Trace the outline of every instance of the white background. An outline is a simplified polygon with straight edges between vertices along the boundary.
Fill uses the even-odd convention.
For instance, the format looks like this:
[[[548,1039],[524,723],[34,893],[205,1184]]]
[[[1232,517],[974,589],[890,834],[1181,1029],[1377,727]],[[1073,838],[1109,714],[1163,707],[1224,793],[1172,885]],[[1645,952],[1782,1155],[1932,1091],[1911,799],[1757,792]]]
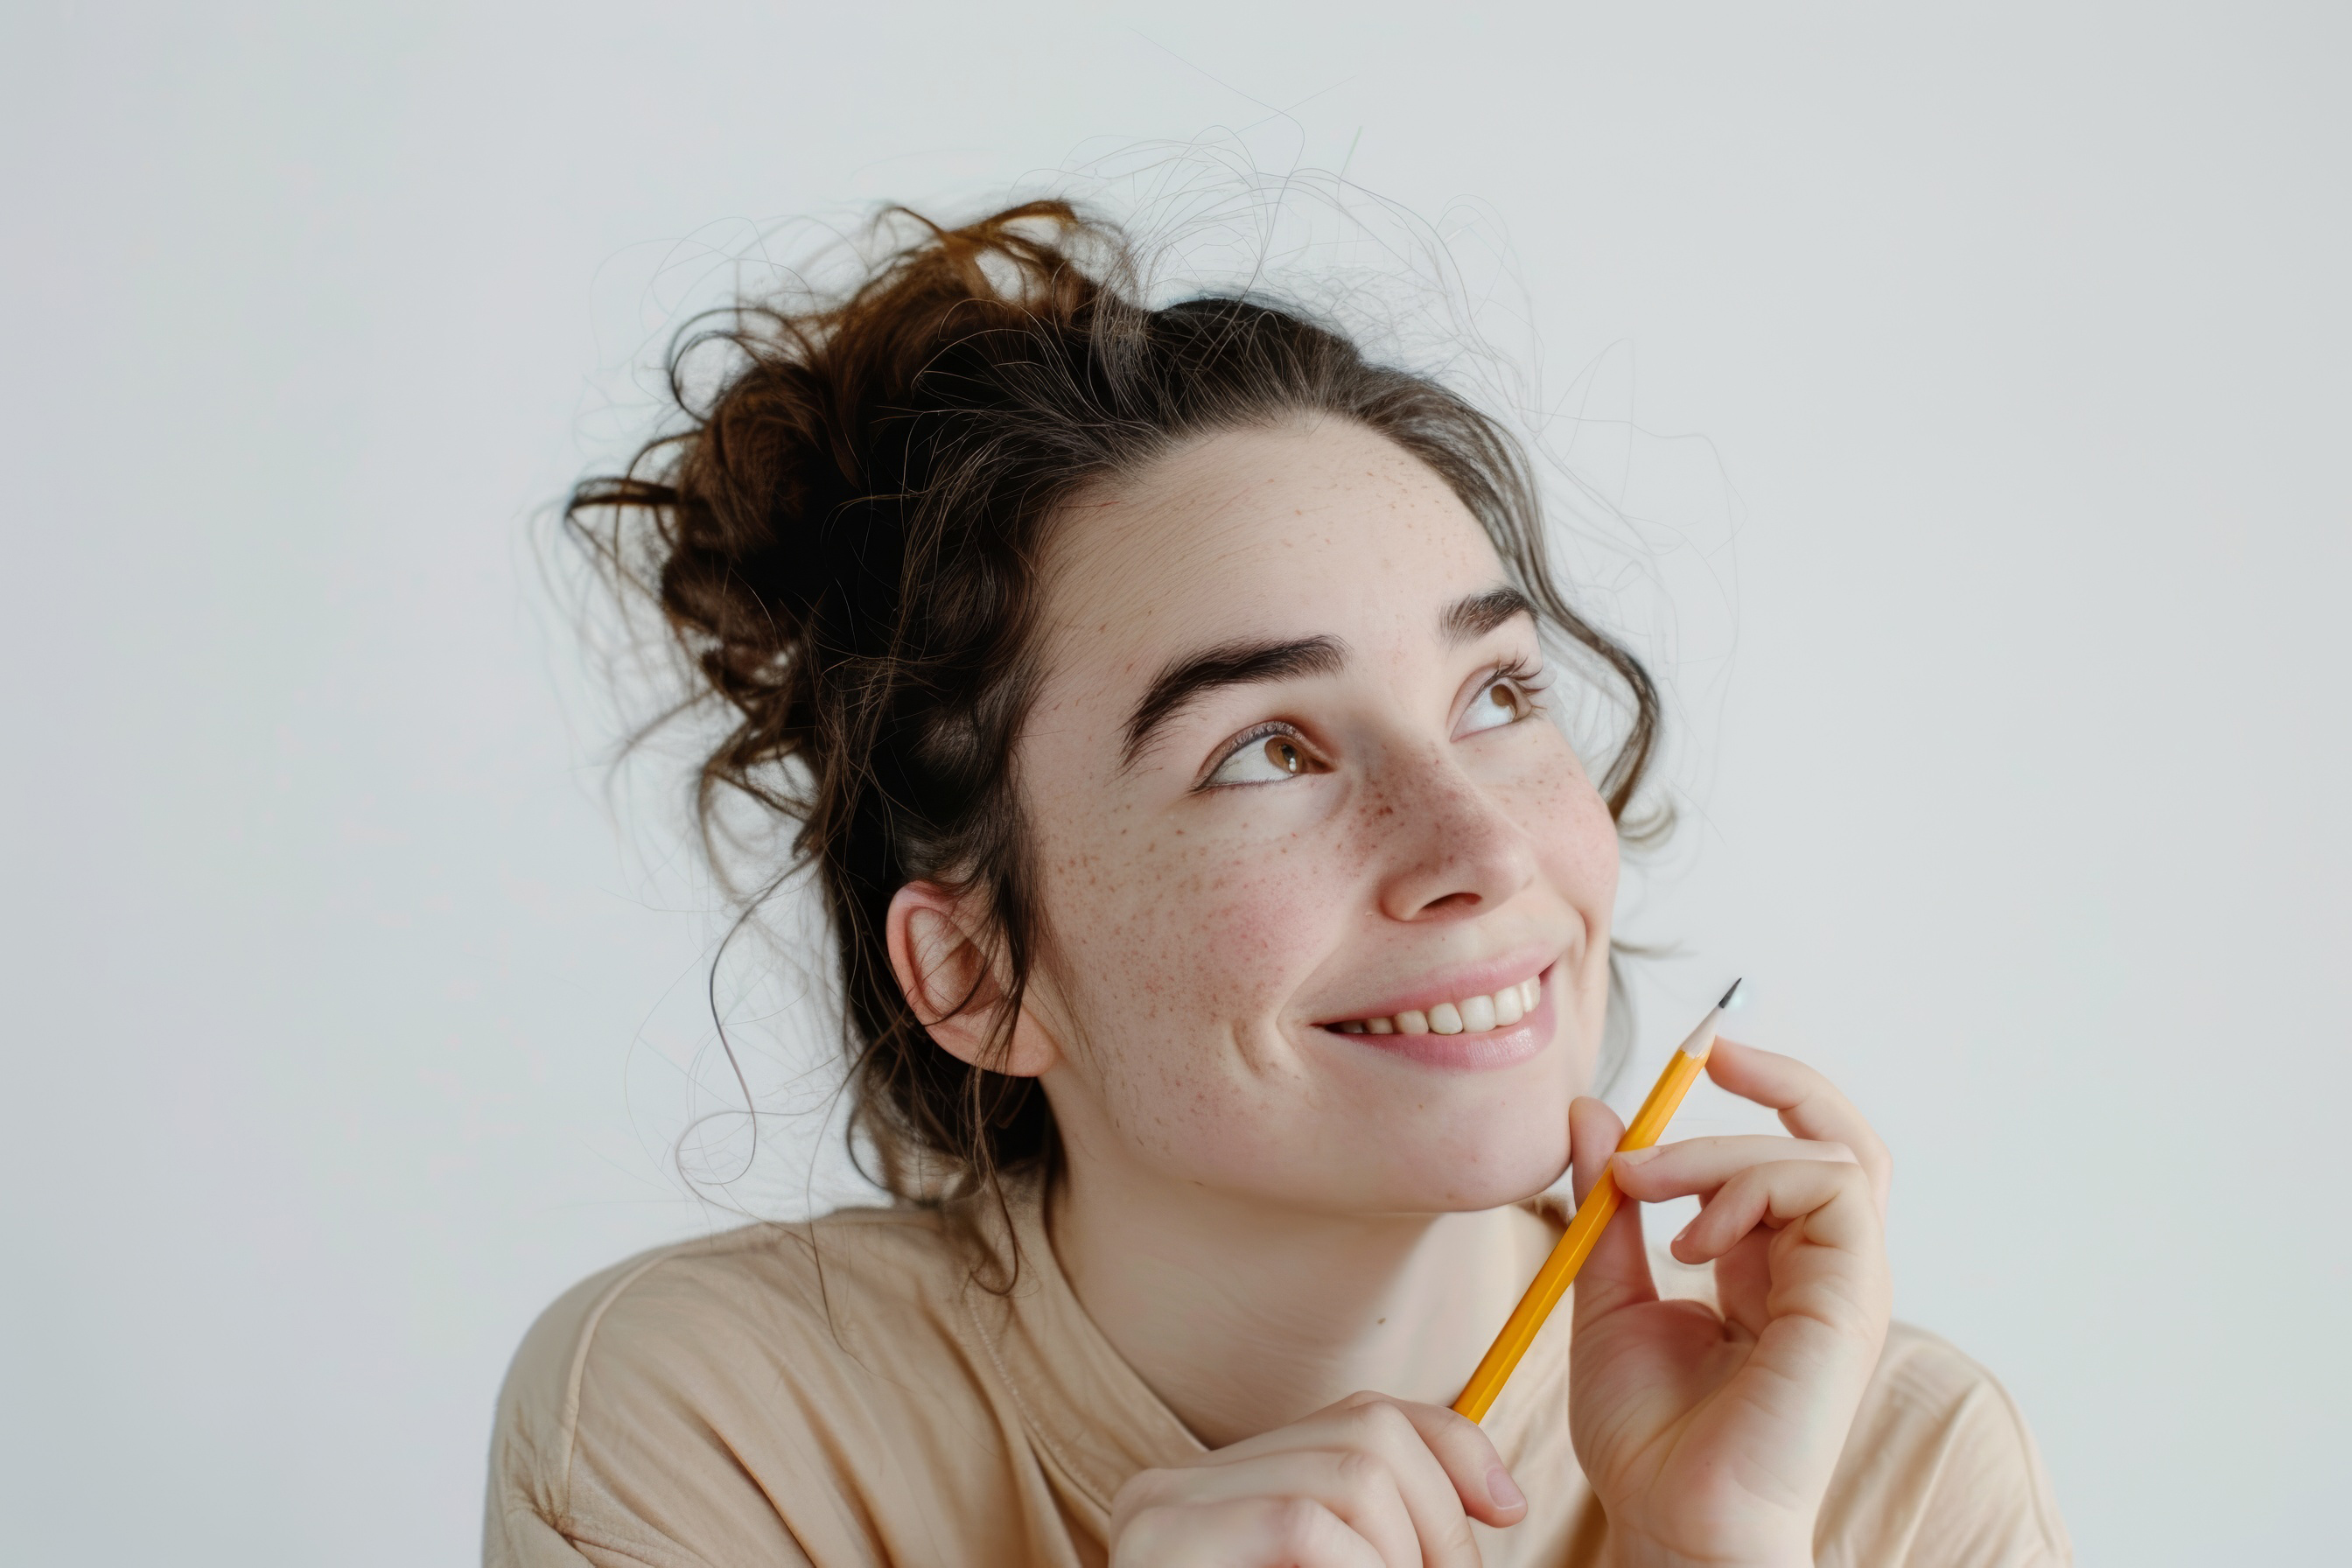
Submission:
[[[473,1555],[491,1398],[517,1337],[559,1289],[631,1248],[713,1224],[666,1169],[697,1054],[709,905],[652,789],[607,814],[596,762],[609,735],[564,605],[542,581],[543,507],[615,437],[602,391],[660,327],[660,267],[765,220],[897,196],[958,206],[1109,144],[1227,129],[1267,165],[1320,164],[1431,216],[1468,196],[1507,225],[1556,391],[1590,368],[1644,430],[1706,438],[1737,499],[1678,682],[1686,824],[1633,926],[1684,952],[1649,970],[1645,1062],[1729,972],[1759,982],[1751,1030],[1838,1073],[1897,1148],[1897,1307],[1994,1367],[2030,1414],[2086,1563],[2317,1562],[2338,1553],[2347,1381],[2340,1143],[2347,1094],[2347,499],[2352,54],[2340,5],[565,5],[12,8],[0,34],[5,170],[5,1058],[0,1058],[0,1535],[22,1563],[424,1563]]]

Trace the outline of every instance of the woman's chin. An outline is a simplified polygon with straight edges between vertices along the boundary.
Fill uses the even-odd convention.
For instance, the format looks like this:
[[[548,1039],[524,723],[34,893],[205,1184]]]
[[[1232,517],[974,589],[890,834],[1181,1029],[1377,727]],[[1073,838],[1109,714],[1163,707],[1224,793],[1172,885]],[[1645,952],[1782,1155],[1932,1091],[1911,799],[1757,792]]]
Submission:
[[[1513,1104],[1486,1108],[1484,1114],[1466,1117],[1442,1137],[1399,1137],[1387,1144],[1389,1166],[1434,1199],[1432,1207],[1460,1211],[1489,1209],[1525,1201],[1550,1187],[1567,1171],[1570,1159],[1566,1097],[1538,1090],[1524,1094]]]
[[[1382,1158],[1377,1168],[1361,1171],[1354,1203],[1343,1205],[1363,1212],[1444,1213],[1484,1211],[1527,1201],[1554,1185],[1568,1166],[1566,1141],[1556,1136],[1510,1149],[1489,1145],[1468,1158],[1436,1150],[1412,1151]]]
[[[1451,1201],[1440,1205],[1449,1212],[1478,1212],[1527,1202],[1551,1187],[1565,1171],[1565,1164],[1559,1166],[1530,1167],[1517,1174],[1505,1173],[1479,1183],[1454,1186],[1451,1192]]]

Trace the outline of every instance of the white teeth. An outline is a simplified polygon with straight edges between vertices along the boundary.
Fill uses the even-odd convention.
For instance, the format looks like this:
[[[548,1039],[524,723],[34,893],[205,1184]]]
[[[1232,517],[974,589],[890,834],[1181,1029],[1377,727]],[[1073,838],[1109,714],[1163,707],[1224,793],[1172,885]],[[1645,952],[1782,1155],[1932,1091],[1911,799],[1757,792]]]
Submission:
[[[1525,1017],[1540,1004],[1542,990],[1540,977],[1533,977],[1517,985],[1504,988],[1496,993],[1433,1005],[1425,1013],[1412,1009],[1391,1016],[1353,1020],[1332,1026],[1339,1033],[1406,1036],[1435,1033],[1444,1036],[1511,1026]]]

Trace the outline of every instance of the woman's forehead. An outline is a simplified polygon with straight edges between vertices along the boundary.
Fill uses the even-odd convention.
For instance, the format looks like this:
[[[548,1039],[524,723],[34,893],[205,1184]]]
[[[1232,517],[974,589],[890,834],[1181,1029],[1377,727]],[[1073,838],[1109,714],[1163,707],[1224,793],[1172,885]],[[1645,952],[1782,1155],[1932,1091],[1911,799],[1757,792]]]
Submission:
[[[1274,634],[1331,634],[1360,642],[1387,631],[1433,638],[1444,605],[1504,580],[1500,560],[1476,520],[1433,471],[1385,437],[1346,422],[1224,433],[1190,444],[1142,473],[1078,500],[1057,526],[1046,600],[1055,643],[1088,645],[1099,656],[1110,643],[1142,659],[1174,644]]]

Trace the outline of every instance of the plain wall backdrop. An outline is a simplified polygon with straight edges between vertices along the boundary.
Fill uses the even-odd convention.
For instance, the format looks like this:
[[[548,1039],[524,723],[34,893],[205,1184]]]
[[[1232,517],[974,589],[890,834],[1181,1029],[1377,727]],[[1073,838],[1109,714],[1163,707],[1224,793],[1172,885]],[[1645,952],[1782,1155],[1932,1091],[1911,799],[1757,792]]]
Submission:
[[[1643,1058],[1730,972],[1759,984],[1756,1037],[1831,1069],[1896,1148],[1896,1307],[1993,1367],[2032,1419],[2085,1563],[2319,1562],[2340,1551],[2341,1468],[2350,1454],[2342,1177],[2352,679],[2346,426],[2352,410],[2352,13],[2333,5],[668,5],[14,6],[0,27],[5,230],[5,999],[0,999],[0,1538],[22,1563],[427,1563],[474,1556],[492,1396],[519,1335],[560,1289],[631,1249],[719,1224],[665,1164],[709,1046],[700,987],[715,916],[655,788],[608,812],[598,763],[611,737],[562,599],[543,579],[544,506],[623,433],[606,389],[659,329],[662,268],[777,218],[899,197],[960,206],[1123,142],[1220,133],[1270,166],[1324,166],[1433,219],[1463,197],[1507,227],[1555,392],[1591,371],[1617,415],[1717,455],[1736,522],[1706,551],[1718,636],[1681,668],[1685,829],[1643,893],[1637,934],[1682,943],[1646,973]]]

